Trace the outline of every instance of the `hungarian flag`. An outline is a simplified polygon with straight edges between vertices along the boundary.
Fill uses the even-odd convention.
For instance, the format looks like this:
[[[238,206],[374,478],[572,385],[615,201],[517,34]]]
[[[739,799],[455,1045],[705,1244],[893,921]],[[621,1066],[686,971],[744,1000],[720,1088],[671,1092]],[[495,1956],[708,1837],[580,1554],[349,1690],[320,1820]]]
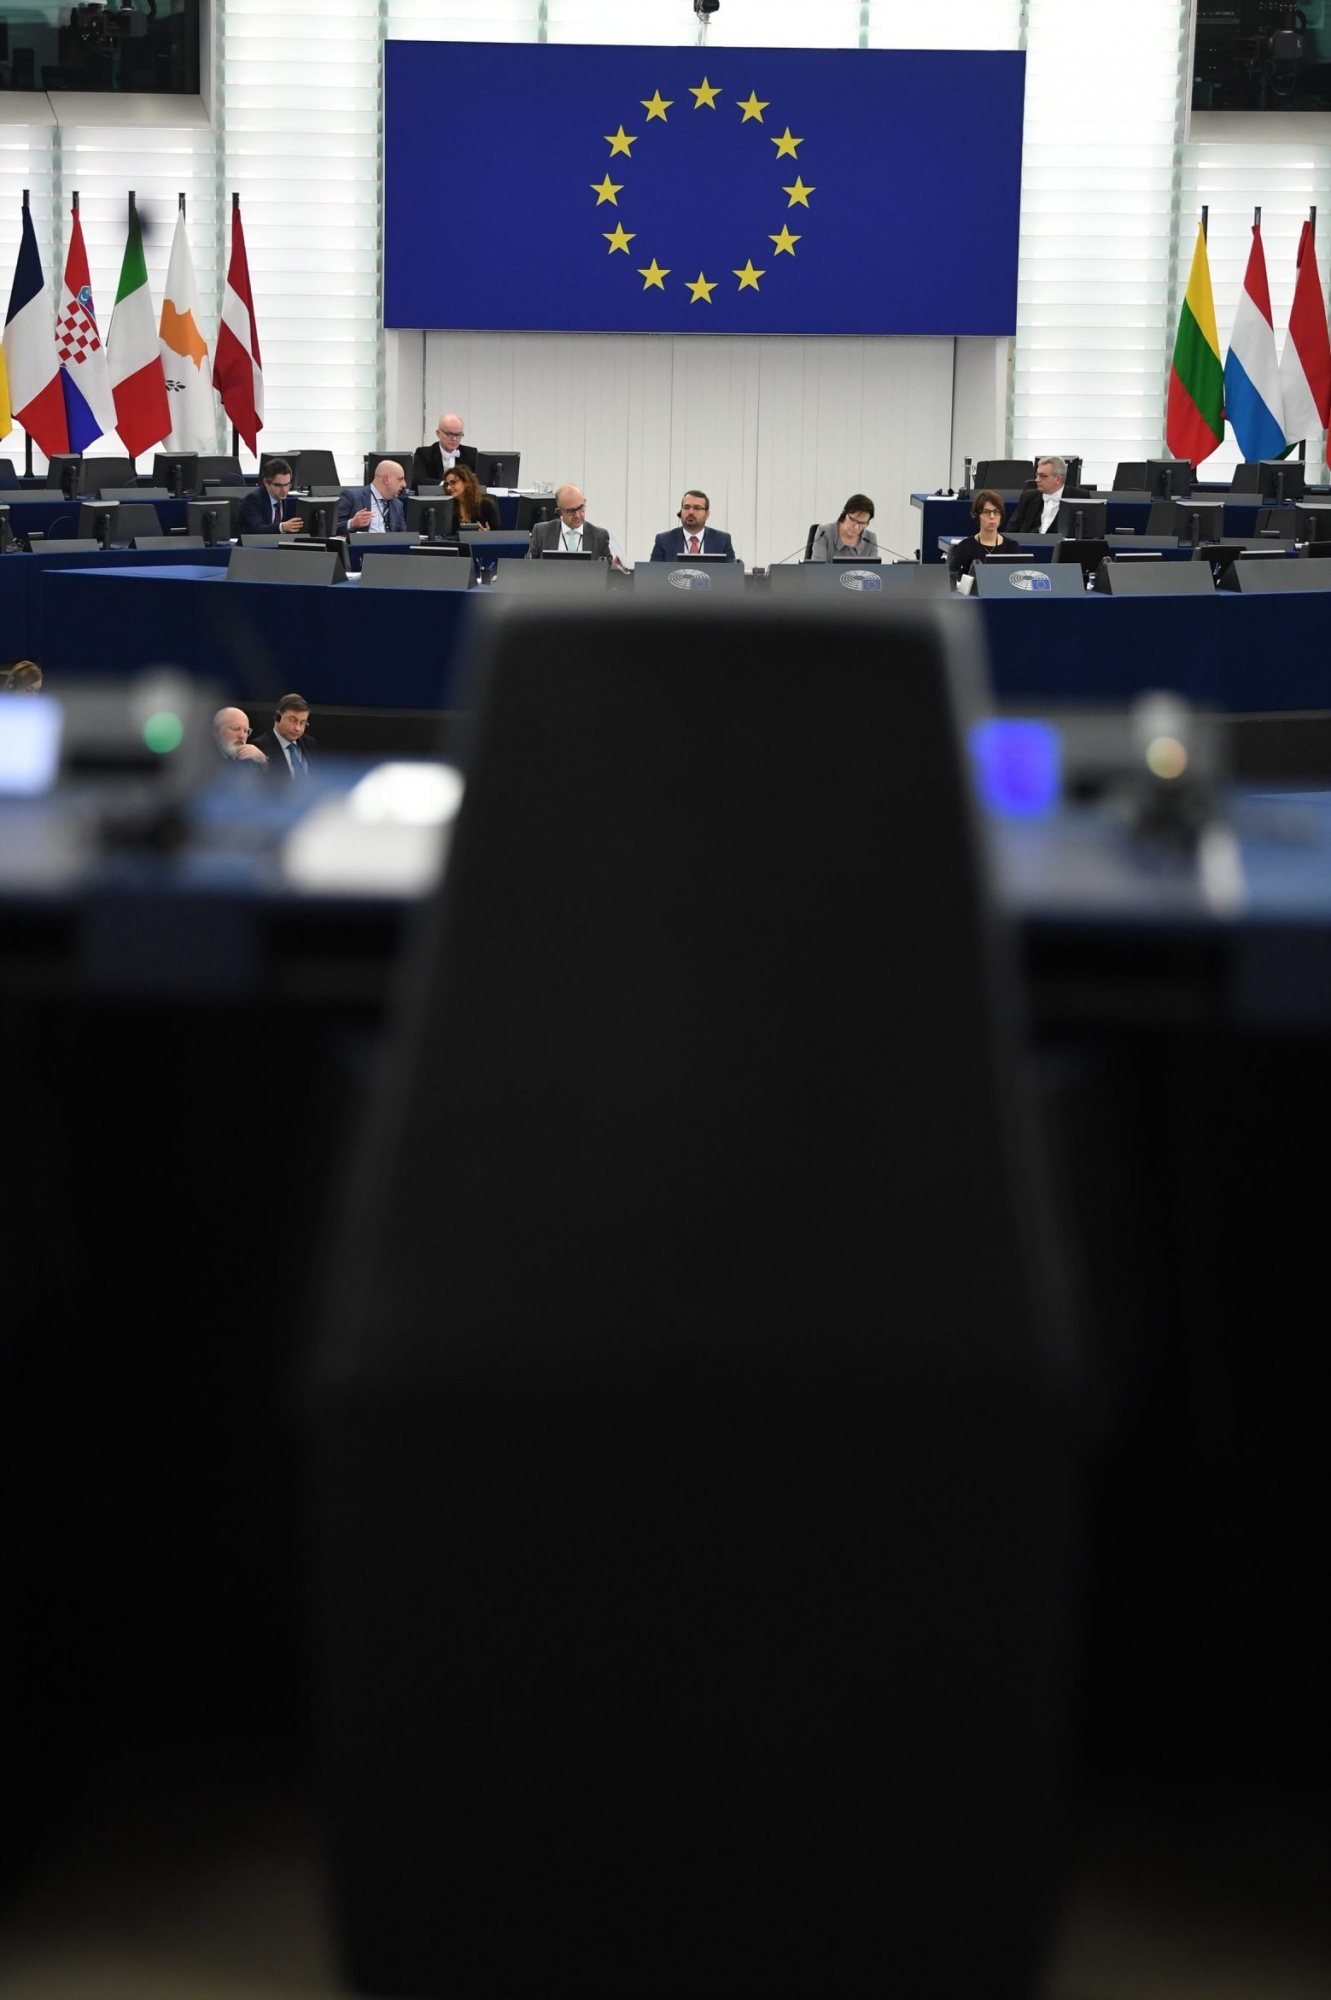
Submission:
[[[1172,456],[1198,464],[1218,447],[1224,435],[1224,375],[1220,359],[1205,233],[1199,228],[1174,350],[1168,389],[1165,443]]]
[[[168,450],[181,452],[210,451],[216,448],[216,426],[208,348],[201,330],[202,316],[183,210],[178,212],[159,328],[159,344],[172,425],[165,441]]]
[[[118,432],[132,458],[162,441],[170,430],[171,420],[143,251],[140,225],[132,193],[129,198],[129,230],[108,340],[110,370]]]
[[[64,286],[55,326],[55,343],[67,420],[70,451],[80,452],[115,427],[116,415],[105,346],[98,330],[78,206],[74,207]]]
[[[3,337],[12,419],[19,421],[46,457],[70,451],[68,428],[53,335],[53,308],[44,280],[30,211],[25,201],[22,213],[22,234]]]
[[[1315,436],[1331,424],[1331,343],[1328,339],[1328,322],[1317,269],[1312,225],[1304,221],[1296,259],[1296,285],[1290,313],[1288,332],[1280,363],[1280,379],[1286,435],[1294,441]]]
[[[1266,267],[1259,224],[1253,223],[1251,248],[1224,367],[1225,413],[1232,426],[1245,462],[1272,460],[1284,454],[1286,447],[1282,398]]]
[[[239,203],[233,202],[231,251],[216,349],[213,379],[229,419],[252,452],[257,453],[257,434],[263,427],[263,395],[262,368]]]

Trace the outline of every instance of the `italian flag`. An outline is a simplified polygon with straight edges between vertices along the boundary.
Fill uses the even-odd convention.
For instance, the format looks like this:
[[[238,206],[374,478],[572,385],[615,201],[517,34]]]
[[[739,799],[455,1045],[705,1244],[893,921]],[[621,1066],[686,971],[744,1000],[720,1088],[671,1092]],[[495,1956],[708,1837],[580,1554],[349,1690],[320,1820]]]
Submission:
[[[1174,457],[1189,460],[1196,466],[1219,446],[1224,436],[1224,373],[1220,358],[1205,233],[1199,228],[1170,371],[1165,432],[1167,448]]]
[[[161,360],[157,324],[151,299],[134,194],[130,192],[128,237],[107,342],[108,360],[116,413],[116,429],[132,458],[162,441],[169,433],[172,421]]]

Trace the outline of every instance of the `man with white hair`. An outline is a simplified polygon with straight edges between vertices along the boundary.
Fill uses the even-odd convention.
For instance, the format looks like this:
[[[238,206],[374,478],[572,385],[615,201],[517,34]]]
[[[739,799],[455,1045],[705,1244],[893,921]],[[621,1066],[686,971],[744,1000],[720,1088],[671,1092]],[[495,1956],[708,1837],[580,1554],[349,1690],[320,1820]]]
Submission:
[[[461,463],[475,470],[477,455],[475,448],[464,444],[464,419],[454,411],[440,414],[435,433],[436,443],[419,447],[414,452],[411,473],[412,487],[424,484],[440,485],[446,472]]]
[[[266,767],[267,759],[263,752],[249,742],[252,727],[245,712],[237,707],[224,707],[217,712],[213,719],[213,733],[220,757],[227,763],[245,763]]]
[[[1064,485],[1067,468],[1065,458],[1051,454],[1037,461],[1035,492],[1023,493],[1007,525],[1011,532],[1048,535],[1056,532],[1059,509],[1064,497]]]

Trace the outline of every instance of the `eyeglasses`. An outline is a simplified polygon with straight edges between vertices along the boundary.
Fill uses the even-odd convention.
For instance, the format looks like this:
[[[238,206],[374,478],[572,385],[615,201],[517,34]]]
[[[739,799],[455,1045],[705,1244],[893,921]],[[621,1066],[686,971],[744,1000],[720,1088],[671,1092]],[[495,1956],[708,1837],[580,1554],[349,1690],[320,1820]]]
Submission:
[[[846,517],[849,522],[862,528],[869,526],[872,516],[862,515],[850,515]]]
[[[436,434],[441,438],[460,438],[464,434],[462,430],[452,430],[440,428]]]
[[[586,502],[576,507],[557,509],[562,518],[570,519],[586,513]]]
[[[290,475],[285,477],[271,479],[267,482],[273,490],[285,493],[290,489],[292,482]]]

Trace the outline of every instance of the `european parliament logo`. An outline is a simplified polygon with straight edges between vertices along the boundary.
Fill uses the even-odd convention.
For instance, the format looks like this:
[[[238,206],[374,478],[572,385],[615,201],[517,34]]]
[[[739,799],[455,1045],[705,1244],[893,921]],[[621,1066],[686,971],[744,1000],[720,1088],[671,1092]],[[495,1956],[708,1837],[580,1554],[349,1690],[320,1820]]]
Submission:
[[[385,324],[406,327],[767,334],[1006,334],[1015,326],[1024,57],[1017,52],[639,48],[388,42],[385,46]],[[972,213],[976,188],[984,188],[984,227],[940,245],[940,218]],[[458,107],[460,143],[440,146],[443,105]]]

